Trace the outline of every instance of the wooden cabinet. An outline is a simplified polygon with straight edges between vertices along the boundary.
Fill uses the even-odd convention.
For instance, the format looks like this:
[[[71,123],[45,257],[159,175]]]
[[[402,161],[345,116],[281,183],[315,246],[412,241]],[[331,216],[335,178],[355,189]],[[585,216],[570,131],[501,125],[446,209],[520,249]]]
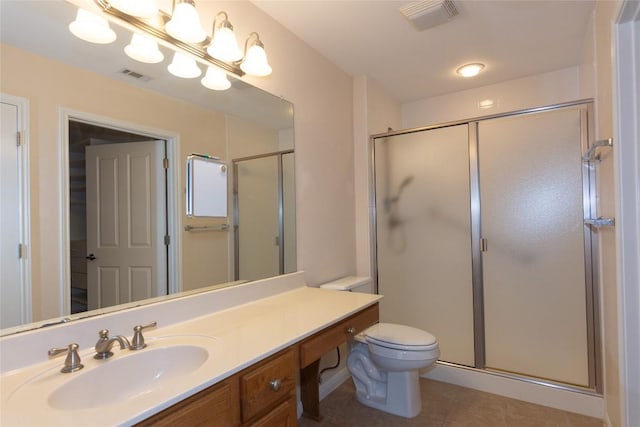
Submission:
[[[217,427],[230,427],[240,425],[240,403],[238,397],[238,384],[237,377],[233,376],[190,397],[151,417],[141,422],[137,426],[174,427],[194,427],[198,426]]]
[[[344,320],[319,332],[304,340],[299,344],[300,350],[300,377],[301,397],[304,415],[315,420],[320,420],[319,403],[319,371],[320,357],[346,341],[354,335],[360,333],[370,326],[378,322],[379,316],[379,307],[377,303],[364,309]]]
[[[280,402],[296,397],[297,361],[297,347],[291,347],[240,373],[240,388],[242,420],[246,423],[270,411]],[[268,426],[277,424],[264,424]]]
[[[249,426],[274,427],[293,427],[297,425],[297,401],[296,396],[297,360],[298,356],[297,347],[293,346],[286,349],[269,358],[254,365],[227,379],[196,394],[141,422],[137,426],[172,427],[192,427],[196,426],[219,427]]]
[[[304,368],[316,361],[320,359],[323,355],[345,342],[354,335],[361,332],[378,321],[379,315],[378,304],[375,304],[338,323],[319,332],[306,339],[300,343],[300,368]]]
[[[378,321],[378,304],[375,304],[327,328],[284,350],[184,400],[138,424],[140,426],[177,426],[192,427],[196,426],[227,427],[243,426],[248,427],[295,427],[297,423],[296,379],[300,367],[301,395],[304,415],[319,420],[319,360],[321,356]]]

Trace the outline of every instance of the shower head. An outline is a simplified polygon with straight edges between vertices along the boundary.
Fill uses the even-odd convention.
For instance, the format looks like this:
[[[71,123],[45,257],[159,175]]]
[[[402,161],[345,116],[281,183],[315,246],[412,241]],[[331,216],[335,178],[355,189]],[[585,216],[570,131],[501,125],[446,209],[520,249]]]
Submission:
[[[409,175],[403,179],[399,186],[398,193],[397,191],[397,196],[398,198],[400,194],[406,186],[410,184],[413,180],[414,179],[413,175]]]

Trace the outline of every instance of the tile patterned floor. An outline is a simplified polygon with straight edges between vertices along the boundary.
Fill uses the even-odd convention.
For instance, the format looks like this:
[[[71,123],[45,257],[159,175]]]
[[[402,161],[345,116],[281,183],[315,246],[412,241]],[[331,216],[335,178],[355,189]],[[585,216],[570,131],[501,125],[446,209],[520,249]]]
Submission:
[[[319,422],[303,418],[299,420],[299,427],[359,427],[402,427],[406,426],[435,427],[603,427],[603,422],[598,419],[550,408],[437,381],[421,379],[423,410],[417,417],[410,419],[395,416],[361,405],[355,398],[355,391],[351,380],[347,381],[323,400],[320,407],[323,419]]]

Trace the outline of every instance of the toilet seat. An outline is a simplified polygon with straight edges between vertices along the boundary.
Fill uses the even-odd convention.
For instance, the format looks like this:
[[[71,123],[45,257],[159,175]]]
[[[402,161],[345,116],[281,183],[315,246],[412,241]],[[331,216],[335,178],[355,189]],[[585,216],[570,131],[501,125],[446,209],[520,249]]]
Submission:
[[[427,351],[432,350],[438,347],[438,343],[435,337],[431,334],[422,330],[408,326],[389,323],[379,323],[364,331],[363,335],[367,343],[391,349],[407,351]]]

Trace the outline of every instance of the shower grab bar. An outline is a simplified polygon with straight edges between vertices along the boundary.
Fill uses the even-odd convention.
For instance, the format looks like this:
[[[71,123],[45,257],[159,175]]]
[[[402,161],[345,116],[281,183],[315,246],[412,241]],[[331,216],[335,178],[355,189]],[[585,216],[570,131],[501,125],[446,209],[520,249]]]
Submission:
[[[599,147],[613,147],[613,138],[607,138],[609,139],[599,140],[594,142],[590,147],[587,152],[581,159],[585,162],[590,162],[594,160],[600,160],[601,158],[599,153],[595,154],[596,149]]]
[[[608,218],[598,217],[600,218],[592,219],[584,219],[584,224],[596,227],[597,228],[609,226],[615,226],[615,219],[613,218]]]
[[[229,228],[228,224],[220,224],[222,225],[210,226],[199,226],[185,225],[184,228],[185,231],[224,231],[228,229]]]

